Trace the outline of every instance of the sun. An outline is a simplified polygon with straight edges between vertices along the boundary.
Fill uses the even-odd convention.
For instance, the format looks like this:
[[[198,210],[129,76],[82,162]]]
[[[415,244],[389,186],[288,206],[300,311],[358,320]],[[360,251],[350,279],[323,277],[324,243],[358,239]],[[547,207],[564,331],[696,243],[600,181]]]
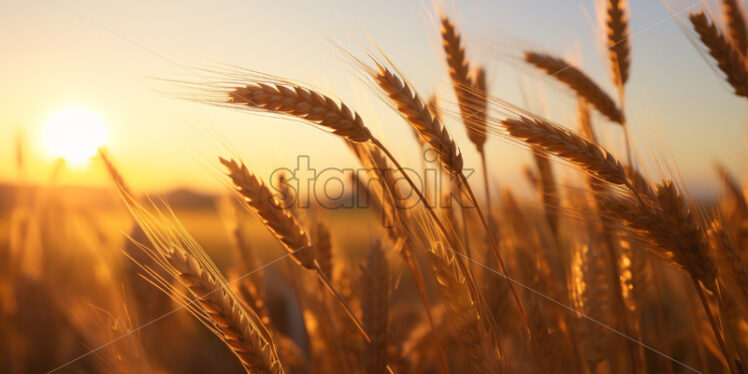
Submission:
[[[73,165],[84,165],[96,154],[98,149],[107,141],[107,134],[106,127],[101,119],[93,113],[81,108],[69,108],[55,113],[47,120],[43,132],[43,140],[48,152],[55,157],[61,157]]]

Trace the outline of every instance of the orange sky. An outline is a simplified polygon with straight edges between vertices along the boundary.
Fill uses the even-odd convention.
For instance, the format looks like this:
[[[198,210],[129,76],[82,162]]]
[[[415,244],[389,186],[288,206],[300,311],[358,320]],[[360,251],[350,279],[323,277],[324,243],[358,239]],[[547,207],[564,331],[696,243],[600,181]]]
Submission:
[[[110,151],[133,186],[145,190],[161,190],[184,185],[205,189],[222,188],[215,157],[233,149],[265,179],[275,167],[293,167],[299,154],[309,155],[314,168],[354,166],[353,159],[341,141],[307,125],[177,100],[162,91],[170,88],[156,78],[198,80],[191,68],[231,64],[313,84],[339,96],[361,113],[368,125],[411,165],[419,165],[410,129],[357,77],[355,68],[336,47],[337,43],[360,56],[373,45],[366,39],[371,36],[426,97],[436,90],[448,110],[455,111],[454,101],[441,58],[436,29],[428,17],[432,7],[418,2],[385,1],[364,3],[335,0],[274,2],[226,0],[213,2],[141,1],[120,2],[52,1],[33,1],[0,3],[0,148],[0,181],[16,180],[13,148],[17,133],[22,130],[28,141],[30,179],[41,184],[48,180],[52,163],[42,141],[42,128],[52,114],[70,107],[82,107],[98,115],[107,126]],[[627,109],[639,151],[648,157],[647,139],[665,139],[692,192],[709,193],[718,190],[712,162],[721,161],[739,176],[743,176],[746,102],[733,96],[721,78],[699,54],[671,15],[658,1],[632,1],[633,60]],[[487,67],[492,94],[524,106],[523,91],[529,98],[527,107],[573,127],[575,102],[561,86],[543,79],[520,63],[521,49],[533,48],[582,59],[584,68],[610,92],[614,93],[592,21],[593,1],[577,0],[502,2],[482,1],[458,1],[446,7],[465,35],[468,56]],[[521,186],[523,165],[531,162],[527,150],[501,138],[493,138],[488,142],[492,178],[504,185]],[[63,171],[61,183],[105,185],[108,181],[98,165]],[[468,167],[477,165],[477,156],[459,121],[447,123],[463,149]],[[621,151],[620,130],[598,118],[603,140],[613,149]],[[228,138],[230,147],[220,144]]]

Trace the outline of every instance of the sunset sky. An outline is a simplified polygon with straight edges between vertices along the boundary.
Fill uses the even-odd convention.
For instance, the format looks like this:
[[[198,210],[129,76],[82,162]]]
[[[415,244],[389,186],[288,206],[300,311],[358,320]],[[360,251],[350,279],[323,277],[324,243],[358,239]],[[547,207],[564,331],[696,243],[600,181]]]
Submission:
[[[363,58],[378,45],[425,97],[436,91],[449,112],[456,109],[444,64],[431,2],[391,0],[356,2],[339,0],[293,1],[220,0],[214,1],[140,1],[29,0],[0,2],[0,181],[17,181],[14,154],[16,135],[22,131],[28,142],[30,179],[38,184],[48,181],[53,161],[42,130],[54,114],[75,107],[97,115],[107,131],[105,144],[135,189],[162,190],[182,186],[213,190],[222,187],[215,156],[237,153],[264,178],[276,167],[294,168],[298,154],[308,154],[314,168],[351,167],[355,162],[341,140],[299,122],[271,118],[174,99],[177,89],[159,78],[201,82],[195,68],[219,68],[228,64],[309,83],[343,99],[360,113],[373,131],[411,164],[419,165],[412,132],[360,78],[360,72],[339,46]],[[639,152],[648,157],[647,140],[667,144],[692,193],[702,196],[719,190],[712,164],[720,160],[741,178],[745,164],[746,101],[738,99],[679,27],[678,20],[657,0],[631,0],[632,62],[626,110]],[[614,94],[592,0],[518,1],[451,1],[441,7],[459,23],[471,61],[487,66],[490,93],[576,128],[574,99],[562,86],[543,78],[521,62],[522,50],[530,48],[576,59],[610,94]],[[501,137],[490,138],[488,148],[492,179],[504,185],[519,186],[523,162],[531,162],[527,150]],[[66,169],[59,177],[64,184],[105,185],[109,182],[98,163]],[[448,115],[447,124],[464,151],[467,166],[477,167],[477,155],[461,124]],[[622,153],[621,130],[597,116],[597,125],[605,144]]]

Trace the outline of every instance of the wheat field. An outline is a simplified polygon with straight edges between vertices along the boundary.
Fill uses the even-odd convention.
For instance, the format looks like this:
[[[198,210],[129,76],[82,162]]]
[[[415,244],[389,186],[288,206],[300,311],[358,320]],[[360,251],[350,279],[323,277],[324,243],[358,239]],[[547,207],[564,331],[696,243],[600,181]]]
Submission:
[[[353,188],[334,209],[325,199],[302,204],[303,187],[294,187],[285,173],[264,178],[229,148],[204,160],[226,187],[224,194],[199,196],[185,192],[159,196],[134,188],[115,154],[101,147],[93,160],[109,175],[110,187],[104,194],[55,186],[56,167],[47,186],[17,183],[0,220],[0,372],[233,373],[744,373],[748,362],[748,197],[739,179],[722,166],[715,167],[723,195],[712,201],[693,200],[674,164],[651,171],[641,154],[661,152],[632,138],[626,93],[636,49],[628,22],[633,15],[626,0],[601,0],[603,52],[609,82],[593,76],[570,58],[531,48],[513,52],[517,63],[563,92],[575,120],[564,124],[491,93],[489,66],[474,62],[455,15],[433,8],[449,92],[420,92],[397,65],[398,57],[371,45],[365,53],[338,51],[370,90],[372,100],[380,100],[401,117],[402,134],[381,134],[373,119],[364,118],[353,105],[303,82],[233,66],[203,71],[212,78],[204,81],[167,80],[181,100],[255,117],[282,117],[322,130],[345,145],[363,172],[347,175],[342,183]],[[735,0],[723,0],[716,5],[684,8],[676,2],[666,2],[703,59],[738,97],[748,98],[748,33],[744,5]],[[510,160],[491,159],[487,147],[517,145],[533,157],[522,178],[533,188],[517,192],[488,176]],[[433,155],[432,165],[408,165],[386,140],[396,136],[412,137],[419,144],[411,153]],[[418,174],[437,173],[446,184],[438,197]],[[612,127],[625,147],[610,147],[597,132]],[[15,152],[19,175],[25,174],[24,149],[20,141]],[[461,149],[477,150],[479,165],[469,165]],[[451,132],[465,131],[468,142],[460,143]],[[469,176],[468,167],[481,170],[480,178]]]

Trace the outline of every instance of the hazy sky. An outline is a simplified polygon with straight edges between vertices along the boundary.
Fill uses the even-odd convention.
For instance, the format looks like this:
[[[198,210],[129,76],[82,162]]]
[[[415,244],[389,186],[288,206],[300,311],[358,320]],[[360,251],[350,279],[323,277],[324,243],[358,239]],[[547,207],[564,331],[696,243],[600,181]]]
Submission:
[[[214,157],[231,152],[220,141],[228,138],[231,147],[264,178],[276,167],[294,167],[297,154],[308,154],[314,168],[353,166],[354,161],[341,141],[307,125],[177,100],[162,91],[174,88],[156,78],[200,80],[192,68],[229,64],[309,83],[336,94],[360,112],[369,126],[411,164],[418,163],[411,131],[360,79],[360,73],[337,45],[361,57],[373,47],[370,37],[426,96],[436,91],[449,111],[456,109],[443,62],[431,2],[391,0],[357,2],[338,0],[290,1],[219,0],[215,1],[139,1],[28,0],[0,2],[0,150],[0,180],[15,180],[14,140],[19,130],[24,130],[29,143],[31,179],[42,182],[48,179],[52,164],[40,140],[44,122],[55,112],[70,107],[81,107],[96,113],[108,126],[110,151],[133,186],[139,189],[165,189],[184,184],[205,189],[221,186]],[[745,163],[746,101],[736,98],[721,78],[697,51],[670,12],[657,0],[632,0],[633,60],[626,108],[640,153],[649,156],[647,141],[666,142],[692,192],[700,194],[718,189],[712,162],[721,161],[742,178]],[[539,76],[520,62],[523,49],[532,48],[574,58],[613,95],[592,0],[479,0],[449,2],[443,7],[457,22],[472,61],[487,66],[491,93],[574,127],[575,102],[564,88]],[[523,165],[530,162],[527,150],[502,138],[490,138],[488,145],[492,179],[507,185],[518,185]],[[105,184],[109,182],[98,164],[78,170],[65,170],[61,176],[63,183]],[[460,123],[451,121],[448,125],[462,147],[468,167],[477,165],[475,151]],[[621,151],[621,130],[597,117],[597,127],[610,148]]]

